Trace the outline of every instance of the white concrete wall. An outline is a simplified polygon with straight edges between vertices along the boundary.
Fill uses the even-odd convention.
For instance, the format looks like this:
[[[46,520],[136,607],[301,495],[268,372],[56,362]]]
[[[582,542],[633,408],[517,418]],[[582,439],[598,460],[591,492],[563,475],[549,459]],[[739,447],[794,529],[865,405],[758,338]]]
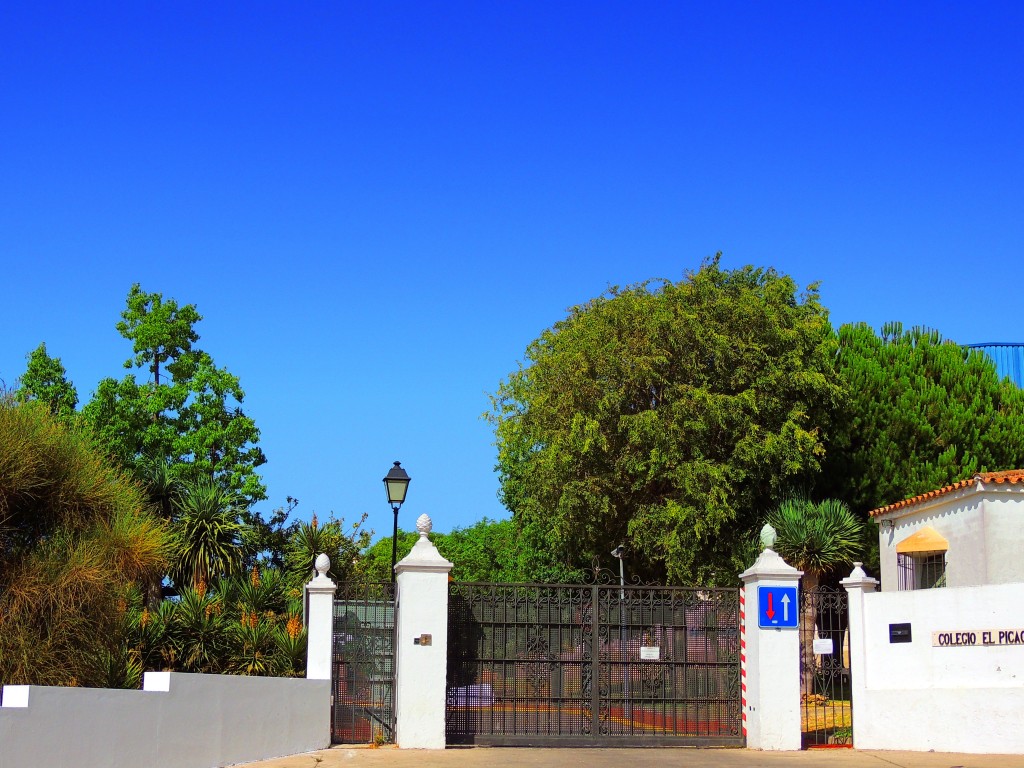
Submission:
[[[1002,628],[1024,631],[1024,584],[997,585],[863,594],[863,635],[857,632],[858,611],[851,605],[851,638],[863,637],[863,649],[851,649],[854,714],[854,745],[859,749],[889,749],[983,753],[1024,753],[1024,728],[1021,724],[1024,710],[1024,645],[973,647],[933,647],[933,631],[978,631]],[[890,644],[889,623],[911,623],[912,643]]]
[[[156,672],[146,673],[143,691],[29,686],[4,686],[0,706],[0,768],[28,766],[73,766],[77,768],[120,766],[159,766],[163,768],[209,768],[316,750],[330,745],[330,681]]]
[[[995,584],[1024,582],[1024,490],[1017,486],[1005,487],[1002,493],[986,492],[982,504],[982,515],[985,538],[987,577],[984,583]]]

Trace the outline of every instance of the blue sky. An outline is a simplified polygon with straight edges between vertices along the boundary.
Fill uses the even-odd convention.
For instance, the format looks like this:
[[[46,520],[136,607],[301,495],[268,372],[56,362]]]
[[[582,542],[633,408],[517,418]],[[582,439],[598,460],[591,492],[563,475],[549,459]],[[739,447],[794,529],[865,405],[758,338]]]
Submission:
[[[243,381],[247,411],[261,428],[270,508],[295,495],[301,515],[368,516],[378,534],[391,530],[381,479],[396,458],[414,477],[401,525],[427,511],[440,531],[502,516],[486,397],[518,363],[528,343],[572,306],[619,285],[656,277],[676,279],[719,250],[725,266],[771,265],[805,285],[818,280],[834,323],[899,321],[930,326],[961,342],[1023,341],[1020,275],[1024,240],[1024,5],[1017,3],[348,3],[42,3],[7,3],[0,11],[0,377],[11,386],[40,341],[63,360],[84,401],[103,376],[121,377],[130,349],[114,328],[132,282],[200,308],[202,347]]]

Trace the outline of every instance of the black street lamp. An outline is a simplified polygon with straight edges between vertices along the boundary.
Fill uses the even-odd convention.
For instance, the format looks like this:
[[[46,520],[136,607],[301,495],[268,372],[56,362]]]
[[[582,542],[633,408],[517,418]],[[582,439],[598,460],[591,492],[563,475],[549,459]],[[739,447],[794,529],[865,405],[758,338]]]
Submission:
[[[395,461],[394,465],[383,479],[386,489],[388,501],[392,508],[394,515],[394,521],[391,569],[392,584],[395,582],[395,567],[397,560],[397,547],[398,515],[399,509],[404,502],[411,478],[401,466],[399,461]]]

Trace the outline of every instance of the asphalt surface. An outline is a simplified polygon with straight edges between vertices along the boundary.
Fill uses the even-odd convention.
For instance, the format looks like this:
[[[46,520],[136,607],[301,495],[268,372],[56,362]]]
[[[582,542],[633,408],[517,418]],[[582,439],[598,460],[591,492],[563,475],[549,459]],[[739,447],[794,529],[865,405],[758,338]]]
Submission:
[[[810,750],[801,752],[765,752],[741,749],[653,748],[649,749],[495,748],[480,747],[439,750],[403,750],[388,746],[377,749],[339,746],[330,749],[247,764],[248,768],[488,768],[492,766],[515,766],[525,768],[683,768],[690,766],[705,768],[754,768],[762,765],[771,768],[1024,768],[1024,755],[976,755],[953,753],[882,751],[865,751],[849,749]]]

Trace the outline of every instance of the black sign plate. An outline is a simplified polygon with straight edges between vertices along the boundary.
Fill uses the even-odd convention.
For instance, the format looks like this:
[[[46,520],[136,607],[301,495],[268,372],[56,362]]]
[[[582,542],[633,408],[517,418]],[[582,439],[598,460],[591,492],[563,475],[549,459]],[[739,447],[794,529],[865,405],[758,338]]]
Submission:
[[[912,643],[911,623],[895,623],[889,625],[889,639],[890,643]]]

